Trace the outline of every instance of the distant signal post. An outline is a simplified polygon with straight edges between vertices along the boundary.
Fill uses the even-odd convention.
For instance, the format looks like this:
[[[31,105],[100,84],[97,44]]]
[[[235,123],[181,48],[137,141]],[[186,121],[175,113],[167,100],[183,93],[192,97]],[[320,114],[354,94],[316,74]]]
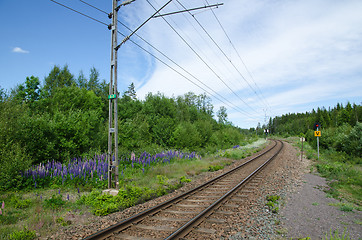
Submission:
[[[319,131],[320,124],[319,123],[315,123],[314,125],[314,129],[317,131],[314,132],[314,136],[317,137],[317,145],[318,157],[318,161],[319,159],[319,138],[321,135],[321,131]]]

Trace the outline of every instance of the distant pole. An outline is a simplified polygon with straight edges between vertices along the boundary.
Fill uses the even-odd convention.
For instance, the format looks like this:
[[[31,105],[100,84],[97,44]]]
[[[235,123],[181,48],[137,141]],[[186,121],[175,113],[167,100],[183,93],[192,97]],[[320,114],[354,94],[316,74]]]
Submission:
[[[301,144],[302,142],[301,151],[301,162],[303,159],[303,147],[304,137],[301,137]]]
[[[319,159],[319,138],[317,135],[317,145],[318,157],[318,161]],[[319,131],[319,127],[317,127],[317,131]]]

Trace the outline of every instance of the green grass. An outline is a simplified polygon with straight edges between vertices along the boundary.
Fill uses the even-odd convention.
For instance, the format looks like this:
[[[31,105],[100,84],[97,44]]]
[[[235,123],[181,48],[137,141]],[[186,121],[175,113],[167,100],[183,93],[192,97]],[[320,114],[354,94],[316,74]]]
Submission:
[[[210,171],[215,171],[233,163],[237,159],[248,156],[261,149],[267,144],[265,140],[261,140],[236,149],[229,149],[225,151],[220,151],[216,154],[205,156],[201,159],[187,160],[184,159],[165,164],[160,164],[146,168],[144,171],[126,166],[126,169],[120,167],[120,185],[122,188],[117,196],[103,195],[100,192],[101,189],[96,189],[91,186],[79,186],[80,194],[76,186],[67,186],[53,185],[48,188],[38,188],[32,191],[23,190],[16,192],[9,191],[0,193],[0,206],[4,200],[5,206],[0,217],[0,240],[10,238],[10,234],[15,234],[14,239],[19,238],[30,239],[33,235],[34,231],[42,237],[54,234],[61,227],[65,227],[74,223],[67,218],[69,214],[77,216],[90,212],[96,215],[105,215],[168,193],[180,187],[184,184],[191,181],[200,174]],[[225,153],[229,154],[230,159],[223,155]]]

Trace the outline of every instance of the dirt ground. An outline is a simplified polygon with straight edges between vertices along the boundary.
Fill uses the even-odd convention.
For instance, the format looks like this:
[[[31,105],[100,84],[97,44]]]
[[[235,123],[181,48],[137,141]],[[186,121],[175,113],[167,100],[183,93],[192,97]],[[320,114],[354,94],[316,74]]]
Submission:
[[[294,239],[310,237],[310,239],[323,239],[328,232],[328,239],[330,239],[330,234],[337,230],[338,230],[340,237],[343,232],[348,233],[351,239],[362,239],[362,227],[361,223],[362,219],[362,212],[354,210],[352,211],[341,211],[339,207],[330,205],[331,204],[339,202],[332,198],[327,198],[326,193],[322,190],[328,188],[325,179],[315,174],[306,173],[302,178],[301,186],[298,187],[295,192],[290,194],[286,200],[285,204],[281,209],[280,214],[282,225],[282,231],[285,231],[284,237],[288,239],[292,238]]]

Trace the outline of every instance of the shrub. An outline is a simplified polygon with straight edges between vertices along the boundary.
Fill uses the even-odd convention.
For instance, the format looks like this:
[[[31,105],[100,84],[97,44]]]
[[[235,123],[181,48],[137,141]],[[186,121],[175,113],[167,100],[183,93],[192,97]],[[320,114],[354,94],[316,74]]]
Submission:
[[[11,199],[11,204],[15,207],[13,208],[20,209],[24,209],[29,207],[31,203],[31,200],[30,199],[26,199],[24,200],[20,198],[17,196],[13,196]]]
[[[208,171],[211,172],[217,171],[224,168],[225,167],[218,165],[214,165],[216,166],[209,166],[209,167]]]
[[[36,231],[31,231],[26,228],[22,229],[24,230],[16,231],[10,234],[9,239],[12,240],[31,240],[35,238],[36,236]]]
[[[22,185],[22,179],[20,173],[30,167],[31,162],[29,158],[27,158],[24,152],[19,145],[15,144],[15,145],[8,144],[4,149],[0,149],[0,190],[15,189],[20,189]]]
[[[51,209],[55,210],[59,209],[64,206],[66,202],[63,200],[61,195],[51,195],[53,196],[49,199],[45,199],[44,201],[45,207],[51,208]]]

